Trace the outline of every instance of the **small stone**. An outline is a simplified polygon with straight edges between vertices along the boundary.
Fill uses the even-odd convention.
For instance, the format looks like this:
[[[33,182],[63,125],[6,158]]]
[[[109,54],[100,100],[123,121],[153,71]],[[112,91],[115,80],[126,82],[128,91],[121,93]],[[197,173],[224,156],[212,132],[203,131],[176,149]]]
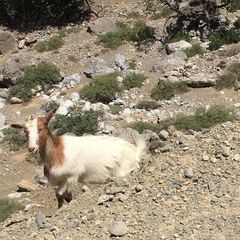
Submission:
[[[126,234],[128,230],[126,224],[123,222],[118,222],[118,224],[113,227],[109,230],[110,234],[117,237],[118,236],[120,237],[125,235]]]
[[[217,187],[215,183],[211,182],[208,183],[208,188],[210,192],[214,191]]]
[[[46,218],[44,214],[37,214],[36,217],[36,222],[38,229],[42,229],[45,228]]]
[[[193,177],[193,173],[192,168],[188,167],[190,168],[186,168],[185,171],[185,177],[188,178],[192,178]]]

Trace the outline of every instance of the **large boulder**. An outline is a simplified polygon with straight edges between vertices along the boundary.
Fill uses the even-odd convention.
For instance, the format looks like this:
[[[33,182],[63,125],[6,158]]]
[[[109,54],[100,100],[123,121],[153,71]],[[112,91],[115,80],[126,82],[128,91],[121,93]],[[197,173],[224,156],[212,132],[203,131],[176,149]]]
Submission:
[[[27,65],[29,65],[29,64],[26,59],[23,58],[19,56],[13,55],[8,58],[7,58],[3,64],[2,69],[2,75],[1,84],[7,86],[15,85],[17,81],[16,81],[18,77],[24,74],[24,70]]]
[[[99,18],[94,21],[90,23],[89,22],[88,28],[88,32],[98,35],[105,34],[109,32],[116,32],[117,30],[116,21],[112,19],[108,18]]]
[[[114,68],[112,68],[108,67],[106,61],[100,58],[95,57],[91,57],[83,70],[84,74],[88,77],[93,77],[94,74],[98,75],[110,73],[115,71]]]
[[[17,50],[18,49],[18,45],[16,40],[15,38],[10,32],[6,31],[1,31],[0,29],[0,54],[5,54],[9,52],[13,52]]]
[[[167,55],[161,58],[158,62],[154,64],[151,70],[153,72],[159,72],[170,71],[174,68],[176,68],[183,67],[185,64],[188,58],[187,56],[183,51],[179,50],[179,51],[174,52],[170,55]]]

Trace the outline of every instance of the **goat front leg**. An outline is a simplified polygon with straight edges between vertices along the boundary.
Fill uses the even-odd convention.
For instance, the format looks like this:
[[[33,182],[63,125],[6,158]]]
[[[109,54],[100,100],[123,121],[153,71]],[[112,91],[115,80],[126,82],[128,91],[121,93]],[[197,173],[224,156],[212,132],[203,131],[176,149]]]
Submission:
[[[63,204],[65,198],[67,198],[67,196],[65,196],[68,191],[67,192],[68,188],[68,184],[67,180],[65,180],[61,182],[59,186],[56,190],[55,192],[57,200],[58,200],[58,208],[61,208]]]
[[[55,193],[56,193],[56,197],[58,201],[58,208],[61,208],[63,204],[64,200],[68,203],[72,200],[72,195],[70,187],[68,183],[68,181],[62,181],[60,185],[56,190]]]

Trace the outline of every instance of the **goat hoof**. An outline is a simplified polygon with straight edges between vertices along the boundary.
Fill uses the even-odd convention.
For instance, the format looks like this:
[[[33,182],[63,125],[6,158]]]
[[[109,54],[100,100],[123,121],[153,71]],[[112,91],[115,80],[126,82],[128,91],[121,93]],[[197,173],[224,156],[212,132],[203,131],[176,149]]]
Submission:
[[[64,195],[64,198],[67,203],[71,202],[72,198],[72,193],[68,193]]]

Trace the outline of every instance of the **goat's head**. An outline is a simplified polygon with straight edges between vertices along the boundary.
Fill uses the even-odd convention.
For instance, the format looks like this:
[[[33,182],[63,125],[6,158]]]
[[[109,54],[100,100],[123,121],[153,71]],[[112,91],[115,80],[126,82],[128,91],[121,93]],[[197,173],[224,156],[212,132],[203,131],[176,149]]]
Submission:
[[[31,154],[35,154],[39,151],[39,147],[43,144],[47,137],[49,133],[48,126],[49,121],[50,121],[57,109],[55,108],[48,112],[45,116],[46,117],[35,117],[31,116],[26,120],[25,124],[21,124],[15,123],[17,124],[12,124],[11,127],[16,128],[22,128],[28,139],[28,149]]]

